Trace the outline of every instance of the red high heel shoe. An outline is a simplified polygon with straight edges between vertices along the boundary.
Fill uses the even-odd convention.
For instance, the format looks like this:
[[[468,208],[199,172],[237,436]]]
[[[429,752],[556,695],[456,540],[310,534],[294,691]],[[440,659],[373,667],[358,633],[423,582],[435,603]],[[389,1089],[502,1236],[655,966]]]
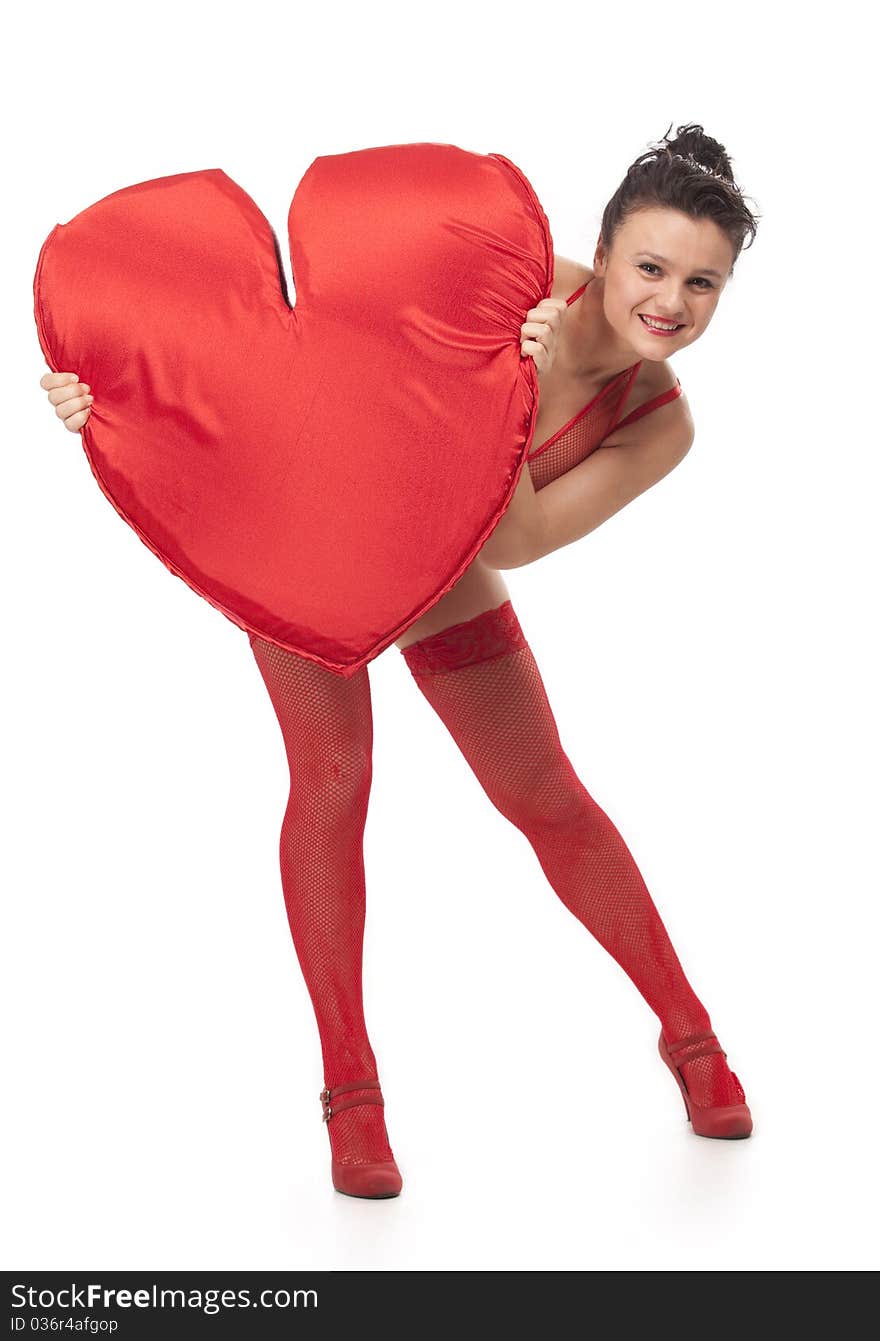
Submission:
[[[752,1118],[738,1077],[731,1071],[738,1090],[742,1097],[742,1102],[725,1106],[707,1107],[698,1105],[688,1092],[680,1067],[687,1062],[704,1055],[719,1053],[726,1057],[713,1032],[694,1035],[668,1045],[661,1030],[659,1041],[660,1055],[677,1080],[694,1133],[701,1136],[725,1139],[743,1139],[752,1133]]]
[[[354,1164],[342,1164],[332,1157],[332,1145],[331,1141],[331,1173],[333,1185],[336,1190],[350,1196],[374,1199],[395,1197],[401,1192],[402,1178],[394,1159]],[[367,1079],[359,1082],[350,1082],[332,1089],[325,1087],[319,1095],[322,1105],[324,1122],[329,1122],[335,1114],[347,1108],[369,1103],[384,1106],[379,1080]],[[380,1093],[335,1102],[337,1095],[373,1088]]]

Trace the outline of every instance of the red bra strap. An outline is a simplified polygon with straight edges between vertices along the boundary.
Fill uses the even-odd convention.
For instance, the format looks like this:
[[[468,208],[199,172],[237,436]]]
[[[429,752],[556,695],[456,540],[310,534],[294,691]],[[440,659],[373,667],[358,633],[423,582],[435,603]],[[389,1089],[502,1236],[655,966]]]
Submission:
[[[567,305],[569,306],[580,297],[594,277],[593,275],[571,295],[566,300]]]
[[[677,378],[676,385],[641,405],[612,427],[615,433],[618,429],[634,422],[644,415],[654,410],[678,397],[682,394],[682,386]]]

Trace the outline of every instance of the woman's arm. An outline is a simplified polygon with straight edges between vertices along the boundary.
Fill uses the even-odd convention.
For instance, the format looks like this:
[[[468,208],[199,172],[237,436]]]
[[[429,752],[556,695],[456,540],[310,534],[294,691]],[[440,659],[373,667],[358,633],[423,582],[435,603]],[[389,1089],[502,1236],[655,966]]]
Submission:
[[[536,493],[529,477],[527,485],[521,480],[507,511],[480,554],[492,568],[508,569],[524,566],[585,536],[665,476],[685,457],[694,439],[694,427],[684,395],[631,425],[629,441],[595,449],[585,460]],[[510,523],[505,531],[501,529],[510,516]],[[529,475],[527,465],[522,476]]]
[[[528,464],[524,463],[515,491],[508,506],[491,535],[479,551],[479,558],[492,568],[499,570],[519,567],[531,561],[530,556],[540,549],[544,534],[544,524],[538,495],[535,490]]]

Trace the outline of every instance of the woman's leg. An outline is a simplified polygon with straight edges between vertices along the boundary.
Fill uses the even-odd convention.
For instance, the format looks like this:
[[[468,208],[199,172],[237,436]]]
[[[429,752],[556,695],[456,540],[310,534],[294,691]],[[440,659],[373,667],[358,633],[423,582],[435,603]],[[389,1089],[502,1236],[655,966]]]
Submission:
[[[563,749],[541,675],[509,600],[400,649],[421,691],[447,727],[495,807],[525,834],[557,895],[626,972],[658,1018],[668,1044],[711,1030],[710,1018],[689,983],[635,861],[614,824],[583,786]],[[701,1107],[743,1103],[742,1089],[720,1052],[690,1060],[681,1069],[690,1094]]]
[[[367,1035],[362,1002],[362,951],[365,915],[363,840],[372,776],[372,709],[367,667],[347,679],[250,634],[251,646],[281,726],[290,770],[291,788],[280,837],[281,878],[289,926],[318,1024],[326,1087],[334,1088],[353,1081],[378,1078],[375,1057]],[[393,1159],[381,1107],[374,1103],[350,1107],[335,1113],[328,1124],[333,1158],[344,1165]],[[362,1098],[369,1090],[346,1094],[346,1099]]]

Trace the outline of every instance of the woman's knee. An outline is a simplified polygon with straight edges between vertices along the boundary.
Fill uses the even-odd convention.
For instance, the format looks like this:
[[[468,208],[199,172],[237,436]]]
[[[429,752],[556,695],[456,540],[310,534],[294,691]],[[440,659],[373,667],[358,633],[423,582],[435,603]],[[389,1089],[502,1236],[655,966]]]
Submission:
[[[294,823],[297,829],[313,831],[342,844],[365,824],[372,784],[372,753],[361,747],[352,747],[333,752],[295,756],[290,759],[290,795],[285,822]]]
[[[507,819],[519,828],[558,830],[591,820],[595,812],[595,804],[564,756],[557,762],[513,768],[502,777],[483,784],[492,803]]]

